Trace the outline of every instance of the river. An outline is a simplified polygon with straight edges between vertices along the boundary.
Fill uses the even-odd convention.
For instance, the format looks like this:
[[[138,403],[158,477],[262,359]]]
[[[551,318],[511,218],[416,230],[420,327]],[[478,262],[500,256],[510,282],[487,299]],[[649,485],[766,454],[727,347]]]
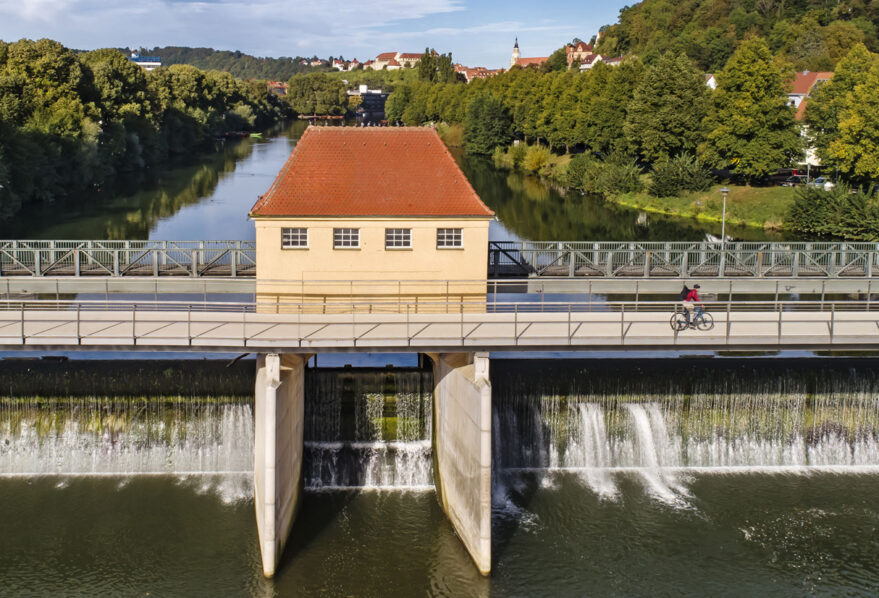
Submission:
[[[246,400],[199,403],[69,397],[59,402],[0,396],[0,596],[474,596],[871,596],[879,593],[879,388],[875,360],[844,362],[822,374],[825,361],[811,360],[797,367],[747,359],[739,366],[708,366],[722,360],[590,361],[522,365],[498,360],[491,365],[494,389],[493,575],[481,578],[439,507],[431,485],[429,373],[398,374],[390,392],[383,373],[313,372],[308,380],[306,494],[277,578],[267,581],[261,574],[248,469],[252,459],[252,405]],[[246,211],[271,182],[303,130],[299,123],[268,136],[228,144],[177,169],[131,182],[134,189],[103,190],[84,201],[34,210],[3,226],[3,238],[253,239]],[[645,215],[574,194],[564,196],[534,178],[496,170],[486,160],[457,156],[479,195],[499,214],[491,232],[493,239],[696,240],[720,232],[712,225]],[[762,231],[732,230],[741,239],[768,239]]]

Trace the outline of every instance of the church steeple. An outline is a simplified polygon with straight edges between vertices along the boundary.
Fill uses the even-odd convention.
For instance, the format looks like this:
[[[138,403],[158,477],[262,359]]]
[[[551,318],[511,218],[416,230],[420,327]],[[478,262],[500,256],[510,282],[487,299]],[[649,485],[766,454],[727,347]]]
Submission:
[[[517,36],[515,39],[514,48],[517,49],[518,49],[518,41]]]
[[[512,52],[510,66],[511,68],[517,64],[520,57],[520,52],[518,44],[518,40],[516,36],[515,40],[514,47]]]

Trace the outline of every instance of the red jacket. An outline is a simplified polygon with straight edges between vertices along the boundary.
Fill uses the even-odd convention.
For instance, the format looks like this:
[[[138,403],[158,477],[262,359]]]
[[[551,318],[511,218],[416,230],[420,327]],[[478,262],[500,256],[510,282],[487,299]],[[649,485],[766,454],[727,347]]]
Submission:
[[[700,300],[697,289],[691,289],[688,294],[685,300],[686,301],[688,301],[699,302]]]

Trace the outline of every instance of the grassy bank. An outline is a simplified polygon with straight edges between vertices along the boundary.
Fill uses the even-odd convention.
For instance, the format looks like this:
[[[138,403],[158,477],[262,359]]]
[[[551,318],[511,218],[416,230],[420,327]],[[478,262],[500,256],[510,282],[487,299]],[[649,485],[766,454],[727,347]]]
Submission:
[[[436,128],[438,134],[445,144],[449,147],[459,148],[463,146],[463,126],[460,124],[455,124],[439,123]]]
[[[785,215],[794,201],[795,190],[787,187],[757,187],[728,185],[730,190],[726,208],[726,220],[728,224],[775,230],[782,228]],[[657,198],[645,192],[623,194],[609,197],[608,200],[623,206],[644,211],[711,222],[720,222],[722,218],[722,197],[720,191],[721,185],[716,185],[708,191],[683,193],[678,197]]]

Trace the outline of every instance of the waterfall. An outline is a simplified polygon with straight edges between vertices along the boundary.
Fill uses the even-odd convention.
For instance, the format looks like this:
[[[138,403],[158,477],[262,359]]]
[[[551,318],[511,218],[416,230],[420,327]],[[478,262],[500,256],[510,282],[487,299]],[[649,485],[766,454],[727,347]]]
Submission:
[[[182,401],[167,403],[144,400],[124,400],[108,401],[70,399],[62,401],[17,400],[0,402],[0,475],[36,476],[41,475],[146,475],[169,474],[251,474],[253,465],[253,417],[250,405]]]
[[[306,427],[304,465],[305,487],[313,489],[375,488],[416,489],[432,488],[433,478],[431,443],[432,409],[432,377],[430,372],[398,369],[393,370],[353,369],[339,369],[309,370],[306,375]]]
[[[497,363],[493,375],[494,470],[499,479],[504,472],[528,471],[543,476],[560,471],[572,471],[601,498],[617,496],[617,476],[628,473],[639,476],[650,494],[663,501],[680,502],[688,493],[680,478],[682,472],[725,473],[729,472],[806,473],[813,471],[879,472],[879,377],[870,369],[793,369],[789,371],[749,366],[685,376],[671,368],[658,368],[654,375],[619,374],[596,367],[585,376],[574,368],[534,372],[518,364],[506,371]],[[503,484],[515,484],[507,475]]]

